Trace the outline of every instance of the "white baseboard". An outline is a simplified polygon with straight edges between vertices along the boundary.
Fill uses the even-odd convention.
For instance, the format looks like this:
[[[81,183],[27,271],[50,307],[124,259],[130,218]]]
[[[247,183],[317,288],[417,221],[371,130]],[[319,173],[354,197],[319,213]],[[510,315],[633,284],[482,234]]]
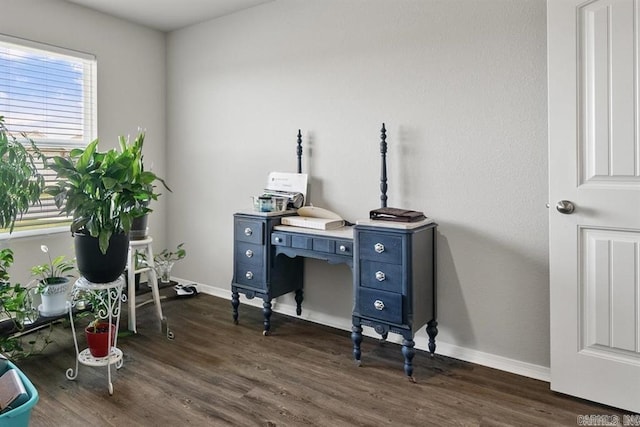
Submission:
[[[445,356],[480,365],[547,382],[550,382],[550,368],[484,352],[451,344],[437,340],[437,353]],[[274,312],[296,317],[316,323],[347,331],[351,331],[351,319],[328,315],[320,312],[316,312],[305,309],[300,317],[296,315],[294,306],[288,305],[279,305],[275,299],[271,306]],[[231,296],[229,290],[202,284],[197,284],[199,292],[230,300]],[[415,348],[421,350],[428,351],[428,340],[426,336],[415,336]],[[250,300],[241,295],[241,303],[262,308],[262,300],[258,298]],[[362,329],[364,335],[377,338],[380,336],[371,329],[366,327]],[[387,341],[401,344],[401,337],[390,334]],[[172,278],[181,282],[188,282],[182,279]]]

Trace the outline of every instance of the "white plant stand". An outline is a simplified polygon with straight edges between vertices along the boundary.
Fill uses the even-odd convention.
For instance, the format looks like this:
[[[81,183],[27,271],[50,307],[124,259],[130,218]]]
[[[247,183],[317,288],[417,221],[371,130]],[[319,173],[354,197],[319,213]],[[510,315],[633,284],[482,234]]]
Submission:
[[[121,304],[123,296],[122,292],[125,282],[124,276],[121,276],[113,282],[105,283],[93,283],[82,277],[77,280],[73,286],[71,293],[69,314],[76,353],[76,358],[75,369],[71,368],[67,369],[66,374],[67,379],[71,380],[75,380],[78,374],[79,363],[89,366],[107,366],[108,382],[108,391],[111,396],[113,393],[113,386],[111,378],[111,365],[115,365],[116,369],[120,369],[123,363],[123,354],[121,350],[117,348],[117,332],[119,327]],[[78,294],[90,291],[106,291],[106,295],[101,295],[102,292],[98,293],[102,308],[94,314],[101,319],[108,319],[108,323],[112,323],[115,317],[116,334],[108,356],[100,358],[93,357],[88,348],[81,351],[79,349],[74,323],[72,308],[78,303]],[[113,337],[109,335],[109,343]],[[109,334],[112,333],[110,328]]]
[[[147,284],[151,289],[157,315],[160,322],[164,321],[160,300],[158,283],[154,261],[154,255],[152,247],[153,237],[147,237],[146,239],[138,240],[130,240],[127,265],[128,277],[128,329],[137,334],[136,317],[136,302],[135,275],[139,273],[145,273],[147,278]],[[145,265],[136,269],[136,265],[135,260],[137,252],[141,253],[146,261]]]

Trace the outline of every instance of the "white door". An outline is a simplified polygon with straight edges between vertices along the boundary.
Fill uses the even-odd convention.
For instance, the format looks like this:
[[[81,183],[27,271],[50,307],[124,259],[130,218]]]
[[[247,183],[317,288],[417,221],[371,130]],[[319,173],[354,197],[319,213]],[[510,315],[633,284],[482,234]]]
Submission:
[[[548,0],[548,29],[550,214],[551,386],[553,390],[640,413],[640,50],[640,0]],[[570,202],[556,207],[563,200]],[[571,214],[571,203],[576,207]]]

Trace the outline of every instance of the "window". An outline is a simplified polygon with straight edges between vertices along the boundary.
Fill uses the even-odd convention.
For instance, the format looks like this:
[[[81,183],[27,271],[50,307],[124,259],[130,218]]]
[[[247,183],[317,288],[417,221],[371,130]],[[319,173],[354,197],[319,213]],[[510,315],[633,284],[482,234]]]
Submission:
[[[0,115],[4,116],[7,129],[19,140],[24,139],[22,133],[26,134],[48,156],[64,154],[74,147],[86,147],[97,135],[96,104],[96,61],[95,56],[47,45],[0,35]],[[41,206],[34,206],[20,219],[16,222],[13,234],[30,234],[69,224],[70,218],[61,216],[50,195],[41,195]],[[46,180],[51,182],[55,177],[51,171],[42,170]],[[1,234],[9,230],[0,230]]]

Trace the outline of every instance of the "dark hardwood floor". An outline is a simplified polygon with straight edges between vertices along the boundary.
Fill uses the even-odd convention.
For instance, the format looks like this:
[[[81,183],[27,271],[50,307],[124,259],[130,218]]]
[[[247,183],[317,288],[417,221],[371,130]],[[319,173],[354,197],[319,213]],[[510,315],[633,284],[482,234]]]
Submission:
[[[232,323],[230,301],[202,294],[192,298],[163,300],[163,311],[176,338],[167,340],[155,318],[153,303],[138,308],[138,335],[120,335],[117,346],[124,351],[124,364],[120,370],[113,370],[114,395],[108,395],[106,367],[80,366],[77,380],[66,380],[65,371],[74,365],[75,355],[70,327],[56,324],[53,335],[55,341],[42,353],[16,363],[38,388],[40,399],[32,410],[31,426],[305,426],[424,426],[447,425],[470,426],[575,425],[579,415],[624,414],[613,409],[551,392],[547,383],[441,356],[430,357],[426,352],[418,351],[414,360],[416,384],[404,377],[399,346],[365,337],[362,346],[363,365],[357,368],[352,361],[350,333],[273,313],[271,337],[262,336],[262,310],[241,304],[239,326]],[[126,308],[124,304],[120,330],[126,329]],[[79,335],[80,348],[84,348],[84,336]],[[171,295],[170,288],[160,292]]]

